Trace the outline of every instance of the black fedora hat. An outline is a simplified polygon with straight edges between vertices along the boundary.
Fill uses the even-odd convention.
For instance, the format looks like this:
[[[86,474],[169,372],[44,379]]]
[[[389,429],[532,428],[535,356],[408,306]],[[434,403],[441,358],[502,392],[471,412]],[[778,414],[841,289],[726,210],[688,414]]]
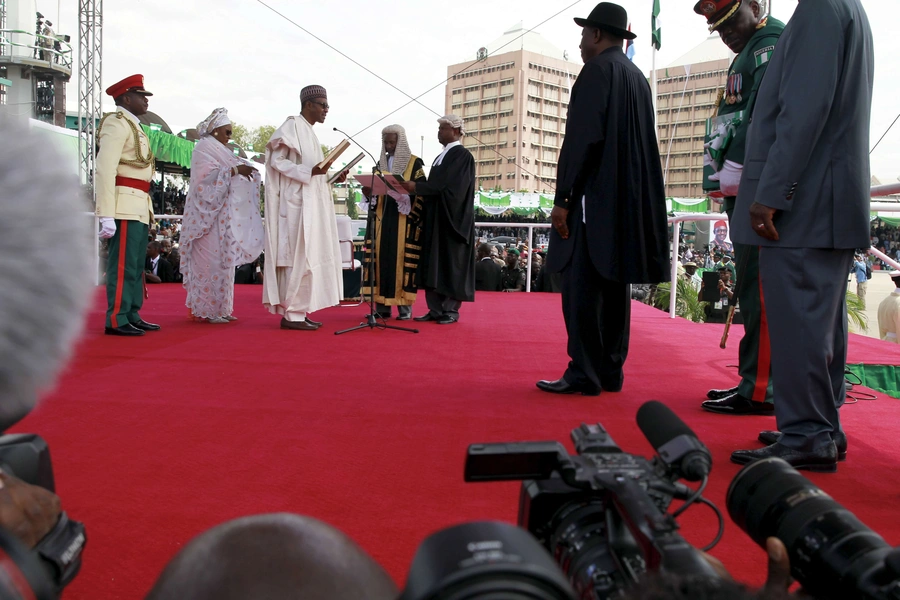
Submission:
[[[622,6],[609,2],[602,2],[593,9],[588,17],[584,19],[575,17],[574,21],[581,27],[594,27],[605,30],[624,39],[635,39],[637,36],[628,30],[628,19],[626,10]]]

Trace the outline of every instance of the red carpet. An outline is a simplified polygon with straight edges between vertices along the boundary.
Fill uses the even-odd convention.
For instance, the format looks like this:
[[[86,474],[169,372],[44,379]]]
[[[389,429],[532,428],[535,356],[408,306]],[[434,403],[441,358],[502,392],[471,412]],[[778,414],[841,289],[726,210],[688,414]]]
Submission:
[[[633,423],[637,407],[651,397],[668,403],[712,450],[715,460],[708,497],[724,511],[724,493],[739,467],[728,462],[731,449],[756,446],[757,432],[775,425],[770,417],[724,417],[700,411],[706,389],[734,383],[738,336],[733,336],[727,350],[718,349],[721,325],[692,325],[640,304],[634,304],[631,349],[623,392],[594,398],[549,396],[535,389],[535,380],[561,376],[567,361],[559,296],[547,294],[479,294],[477,303],[463,305],[461,322],[450,327],[423,322],[420,334],[366,330],[336,337],[332,332],[357,324],[366,307],[328,309],[313,316],[326,325],[318,332],[282,331],[260,304],[260,287],[237,286],[235,324],[211,325],[187,321],[181,286],[153,286],[142,316],[164,328],[139,340],[102,336],[103,302],[100,293],[79,353],[56,390],[17,430],[41,433],[52,448],[58,491],[69,514],[86,523],[89,538],[83,571],[65,595],[68,600],[132,599],[142,597],[167,561],[194,535],[229,518],[260,512],[291,511],[321,518],[350,534],[402,583],[415,548],[430,531],[467,520],[516,518],[518,484],[463,484],[464,451],[471,442],[558,439],[568,444],[569,430],[583,422],[601,422],[625,451],[651,456],[652,450]],[[850,442],[849,459],[836,474],[810,477],[894,545],[900,544],[900,523],[895,512],[900,500],[900,402],[881,395],[878,400],[845,407],[842,413]],[[760,582],[765,568],[764,554],[729,520],[723,542],[713,551],[739,579]],[[716,519],[706,507],[690,509],[680,520],[685,536],[698,546],[715,535]],[[851,363],[870,359],[900,363],[895,346],[852,336]],[[413,314],[425,312],[422,296]]]

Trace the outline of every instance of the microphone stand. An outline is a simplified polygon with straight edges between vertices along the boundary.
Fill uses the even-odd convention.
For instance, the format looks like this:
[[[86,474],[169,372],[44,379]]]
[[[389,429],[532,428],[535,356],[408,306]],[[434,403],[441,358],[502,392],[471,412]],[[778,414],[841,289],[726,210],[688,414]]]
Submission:
[[[365,320],[357,326],[335,332],[335,336],[363,329],[386,329],[402,331],[413,333],[419,333],[419,329],[406,328],[385,323],[383,317],[379,324],[375,302],[375,271],[377,263],[376,222],[377,195],[375,199],[375,205],[370,204],[367,214],[367,221],[365,243],[371,250],[368,266],[368,275],[366,283],[369,290],[369,314],[365,315]],[[374,162],[372,169],[373,181],[376,176],[388,187],[387,183],[378,167],[379,162],[367,149],[362,146],[351,136],[335,127],[333,130],[344,135],[365,152]],[[402,251],[402,247],[398,247],[398,252]],[[368,260],[364,254],[364,263]]]

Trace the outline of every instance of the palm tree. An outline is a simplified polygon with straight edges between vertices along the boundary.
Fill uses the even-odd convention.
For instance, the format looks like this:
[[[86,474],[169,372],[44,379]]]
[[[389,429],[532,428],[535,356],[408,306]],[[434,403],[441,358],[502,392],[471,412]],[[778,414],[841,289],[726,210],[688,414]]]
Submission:
[[[846,298],[848,321],[854,328],[863,333],[867,332],[867,317],[864,306],[858,296],[848,288],[846,294]]]
[[[705,309],[709,302],[699,300],[697,292],[689,281],[680,275],[676,280],[676,315],[696,323],[704,323],[706,316]],[[662,310],[668,310],[670,301],[670,282],[659,283],[653,302],[654,306]]]

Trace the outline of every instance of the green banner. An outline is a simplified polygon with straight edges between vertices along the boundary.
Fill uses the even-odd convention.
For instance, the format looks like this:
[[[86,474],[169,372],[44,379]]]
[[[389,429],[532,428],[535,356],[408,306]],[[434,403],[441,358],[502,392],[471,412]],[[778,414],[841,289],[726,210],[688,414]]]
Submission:
[[[482,206],[499,207],[503,207],[510,206],[511,202],[511,194],[491,194],[482,192],[478,194],[479,197],[479,201]]]
[[[151,150],[156,157],[157,161],[169,163],[173,163],[185,169],[189,169],[191,165],[191,158],[194,146],[194,142],[189,141],[180,137],[157,130],[152,129],[145,125],[142,125],[143,131],[148,135]]]
[[[847,364],[847,369],[853,373],[860,380],[860,384],[895,398],[900,398],[900,367],[888,365],[864,364]],[[848,379],[854,383],[852,377]]]

